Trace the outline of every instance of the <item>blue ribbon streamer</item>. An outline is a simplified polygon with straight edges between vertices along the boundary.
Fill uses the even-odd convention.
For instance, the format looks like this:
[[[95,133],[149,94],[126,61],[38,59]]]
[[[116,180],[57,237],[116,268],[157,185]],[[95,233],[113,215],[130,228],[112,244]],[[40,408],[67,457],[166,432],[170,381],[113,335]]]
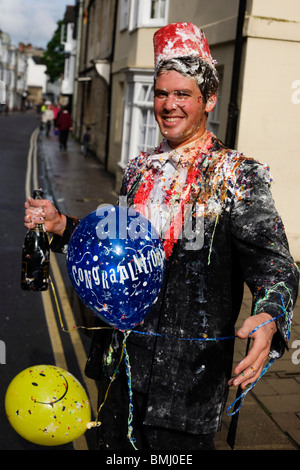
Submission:
[[[252,390],[260,379],[262,378],[276,360],[276,358],[271,358],[264,367],[259,377],[238,397],[234,401],[226,410],[228,416],[232,416],[239,412],[242,406],[248,392]],[[128,333],[134,333],[138,334],[182,341],[218,341],[234,339],[238,337],[237,335],[220,337],[215,337],[217,338],[202,336],[204,337],[186,338],[177,337],[151,332],[145,332],[136,330],[132,330]],[[133,406],[132,399],[131,378],[131,374],[128,355],[125,348],[125,361],[128,380],[129,396],[129,411],[128,434],[129,439],[134,448],[136,448],[134,444],[135,440],[132,436],[132,430]],[[284,305],[283,299],[281,294],[279,294],[282,304],[278,306],[284,311],[280,314],[260,324],[251,331],[248,335],[249,337],[260,328],[278,319],[283,316],[285,316],[289,322],[290,326],[290,318],[287,313],[286,308]],[[239,406],[231,413],[228,412],[239,402],[240,402]],[[267,299],[270,292],[275,290],[275,288],[268,291],[264,299],[265,300]],[[256,314],[257,310],[253,313]]]
[[[236,338],[236,336],[235,335],[231,336],[220,337],[214,338],[206,337],[184,338],[167,335],[151,332],[145,332],[136,330],[132,330],[132,333],[135,333],[148,336],[153,336],[168,339],[172,339],[178,341],[216,341],[232,339]]]
[[[183,341],[216,341],[233,339],[237,338],[237,335],[220,337],[213,338],[211,337],[182,338],[151,332],[146,332],[135,330],[129,330],[124,332],[124,338],[123,342],[124,350],[124,358],[126,370],[129,395],[129,406],[128,429],[127,437],[135,450],[137,450],[135,443],[136,441],[133,435],[133,428],[132,424],[133,420],[133,395],[131,381],[131,369],[128,352],[126,346],[126,341],[129,334],[134,333],[138,334],[158,337]],[[236,414],[242,406],[248,392],[253,389],[256,384],[260,379],[264,375],[274,362],[276,358],[271,358],[263,369],[259,377],[228,407],[226,411],[229,417]],[[272,322],[285,315],[285,312],[264,322],[259,325],[250,332],[248,336],[250,336],[261,327]],[[231,413],[228,412],[239,400],[240,402],[239,407]]]
[[[226,412],[228,416],[232,416],[238,412],[242,406],[246,396],[248,392],[252,390],[256,384],[263,376],[268,370],[275,361],[275,358],[271,358],[265,366],[262,371],[259,377],[238,397],[236,399],[227,409]],[[238,408],[231,413],[229,413],[229,410],[240,400],[240,404]]]
[[[276,358],[271,358],[265,366],[262,371],[259,377],[228,407],[226,411],[228,416],[232,416],[238,412],[242,406],[246,396],[248,392],[252,390],[257,383],[263,376],[268,370],[274,362]],[[173,339],[183,341],[218,341],[225,340],[234,339],[238,337],[237,335],[220,337],[212,338],[214,337],[183,338],[170,336],[152,332],[144,332],[136,330],[132,330],[133,333],[144,335],[159,337],[169,339]],[[248,336],[250,336],[256,331],[263,326],[268,324],[278,319],[287,313],[284,310],[284,312],[260,324],[251,331]],[[238,408],[231,413],[228,411],[239,401],[241,402]],[[129,387],[129,391],[131,390]],[[130,387],[130,381],[129,386]]]
[[[161,337],[161,338],[177,340],[182,341],[219,341],[223,340],[234,339],[238,337],[237,335],[228,336],[220,337],[205,337],[207,336],[200,337],[190,338],[170,336],[171,335],[165,335],[153,332],[145,332],[137,330],[131,330],[131,333],[133,333],[150,336]],[[284,315],[285,315],[285,312],[284,312],[275,317],[273,317],[270,319],[260,324],[251,331],[248,335],[249,336],[250,336],[256,331],[263,326],[268,324],[278,319]]]

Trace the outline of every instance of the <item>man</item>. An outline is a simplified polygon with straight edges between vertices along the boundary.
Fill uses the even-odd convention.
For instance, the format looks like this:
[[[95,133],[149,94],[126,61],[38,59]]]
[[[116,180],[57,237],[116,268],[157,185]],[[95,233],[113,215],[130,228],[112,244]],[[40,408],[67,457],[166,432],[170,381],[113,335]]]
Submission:
[[[59,132],[59,144],[61,151],[62,149],[66,150],[67,148],[67,143],[68,139],[69,131],[72,130],[73,123],[72,121],[72,117],[66,106],[62,109],[62,110],[58,115],[56,121],[56,127],[58,128]]]
[[[289,335],[293,304],[297,295],[298,273],[289,252],[282,222],[275,209],[269,189],[270,178],[267,169],[256,161],[227,148],[212,134],[206,130],[207,115],[215,107],[218,82],[215,66],[204,34],[191,23],[176,23],[162,28],[154,35],[155,72],[154,112],[164,139],[159,148],[131,160],[125,172],[121,193],[128,203],[149,217],[162,236],[167,261],[164,282],[158,299],[139,330],[147,334],[130,333],[126,345],[130,360],[134,410],[133,421],[128,423],[128,377],[123,363],[118,367],[121,352],[122,336],[118,330],[108,334],[105,330],[99,330],[92,347],[87,372],[100,351],[102,359],[96,361],[102,404],[100,434],[101,448],[111,450],[131,448],[125,437],[133,431],[138,449],[175,450],[214,449],[214,433],[219,430],[229,385],[245,387],[258,378],[268,356],[279,357],[283,354]],[[47,231],[54,233],[52,249],[62,251],[78,221],[56,212],[49,201],[39,202],[29,200],[26,204],[26,217],[31,216],[34,221],[24,223],[29,229],[35,221],[35,207],[43,203]],[[253,292],[253,316],[249,317],[236,334],[241,338],[247,338],[250,333],[253,343],[251,350],[234,370],[234,377],[230,378],[234,343],[232,338],[242,299],[244,281]],[[118,374],[106,398],[105,394],[115,370]],[[192,230],[185,230],[186,220],[191,220]],[[199,341],[208,337],[213,341]]]
[[[46,104],[46,109],[43,111],[41,120],[42,124],[42,128],[43,128],[45,124],[46,133],[47,138],[48,137],[50,132],[54,117],[52,106],[50,102],[48,101],[44,104]]]

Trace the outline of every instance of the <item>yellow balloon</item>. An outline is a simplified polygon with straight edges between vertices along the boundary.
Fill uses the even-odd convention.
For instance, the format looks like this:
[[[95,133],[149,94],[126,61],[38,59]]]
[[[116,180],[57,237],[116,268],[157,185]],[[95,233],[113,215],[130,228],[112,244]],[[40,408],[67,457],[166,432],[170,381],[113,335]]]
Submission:
[[[49,365],[38,365],[26,369],[18,374],[12,381],[7,390],[5,398],[5,410],[10,423],[17,433],[27,440],[33,443],[46,446],[53,446],[65,444],[74,440],[84,434],[91,419],[91,409],[88,397],[80,382],[70,373],[58,367]]]

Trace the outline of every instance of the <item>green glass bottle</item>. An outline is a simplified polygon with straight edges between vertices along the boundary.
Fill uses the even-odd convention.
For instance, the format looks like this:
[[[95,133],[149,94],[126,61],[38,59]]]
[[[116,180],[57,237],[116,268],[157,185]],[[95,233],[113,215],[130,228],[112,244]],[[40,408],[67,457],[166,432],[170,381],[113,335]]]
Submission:
[[[50,252],[48,236],[43,224],[37,224],[35,228],[28,231],[25,237],[22,252],[21,289],[29,291],[44,291],[48,289],[49,283],[49,270]],[[33,190],[33,199],[43,199],[43,190]]]

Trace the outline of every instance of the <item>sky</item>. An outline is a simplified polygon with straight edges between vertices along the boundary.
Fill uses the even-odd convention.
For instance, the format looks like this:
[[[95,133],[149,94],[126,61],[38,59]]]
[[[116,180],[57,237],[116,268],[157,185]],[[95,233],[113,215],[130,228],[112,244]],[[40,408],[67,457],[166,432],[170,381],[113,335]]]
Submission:
[[[45,49],[53,34],[56,29],[58,20],[62,20],[64,15],[65,11],[67,5],[75,6],[75,0],[0,0],[0,30],[10,35],[11,45],[18,46],[18,42],[30,43],[34,46],[43,48]]]

